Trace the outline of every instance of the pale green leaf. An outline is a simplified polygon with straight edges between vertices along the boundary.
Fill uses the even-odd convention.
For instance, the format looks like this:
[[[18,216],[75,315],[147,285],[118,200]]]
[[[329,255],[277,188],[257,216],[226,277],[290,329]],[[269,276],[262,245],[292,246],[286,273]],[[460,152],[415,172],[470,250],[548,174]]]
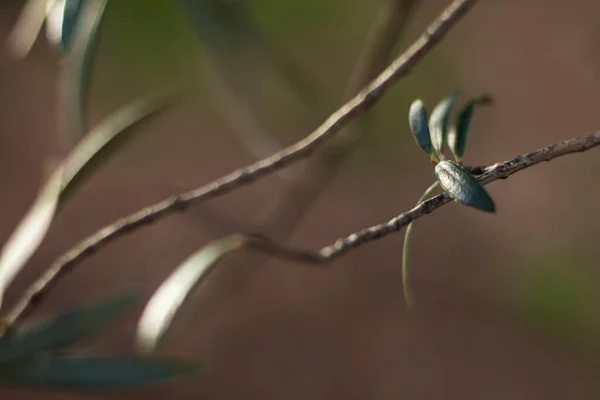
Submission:
[[[244,245],[245,241],[243,235],[235,234],[215,241],[204,247],[184,261],[161,285],[148,302],[139,321],[137,331],[137,344],[139,349],[144,352],[153,351],[162,337],[170,326],[175,315],[186,299],[209,275],[218,260],[224,255]]]
[[[132,128],[173,104],[175,97],[173,92],[162,92],[151,96],[143,97],[121,108],[106,118],[101,124],[96,127],[70,152],[43,187],[34,205],[22,220],[3,248],[0,257],[0,304],[5,290],[19,271],[23,268],[43,239],[57,210],[63,205],[68,196],[78,184],[116,153],[123,141],[129,139],[136,130]]]

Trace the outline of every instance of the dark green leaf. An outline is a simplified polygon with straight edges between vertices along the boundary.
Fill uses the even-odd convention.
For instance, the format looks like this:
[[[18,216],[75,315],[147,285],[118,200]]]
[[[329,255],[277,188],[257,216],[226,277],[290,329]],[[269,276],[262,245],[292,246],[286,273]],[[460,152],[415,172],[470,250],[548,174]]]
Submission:
[[[185,300],[209,275],[218,260],[224,255],[244,245],[246,241],[243,235],[235,234],[215,241],[204,247],[184,261],[161,285],[149,301],[138,323],[137,338],[137,344],[139,349],[144,352],[152,352],[169,327],[177,311],[183,304]]]
[[[114,321],[137,302],[137,296],[130,293],[123,293],[87,306],[75,309],[54,317],[47,321],[31,324],[8,331],[0,339],[0,365],[9,363],[23,358],[30,357],[41,351],[62,348],[90,335],[96,331]]]
[[[432,151],[432,147],[427,118],[427,112],[424,104],[420,99],[416,99],[411,105],[409,112],[409,125],[415,139],[418,144],[426,153],[430,155]]]
[[[59,355],[48,353],[39,356],[29,364],[5,370],[0,370],[0,381],[8,384],[23,385],[27,387],[53,388],[83,390],[103,390],[133,387],[188,375],[197,371],[201,365],[193,361],[153,357],[121,358],[113,358],[105,356],[89,355]]]
[[[487,212],[495,212],[495,204],[483,186],[481,186],[475,177],[463,167],[452,161],[442,161],[435,166],[435,173],[443,189],[448,193],[450,197],[459,202]]]
[[[442,150],[448,128],[448,123],[451,112],[459,96],[459,92],[456,91],[446,97],[436,105],[430,116],[429,125],[431,140],[433,148],[438,155],[442,155]]]
[[[459,161],[462,159],[465,151],[471,123],[476,105],[486,105],[491,103],[491,98],[488,96],[483,96],[478,98],[470,100],[463,108],[459,114],[456,123],[448,133],[447,139],[449,148]]]

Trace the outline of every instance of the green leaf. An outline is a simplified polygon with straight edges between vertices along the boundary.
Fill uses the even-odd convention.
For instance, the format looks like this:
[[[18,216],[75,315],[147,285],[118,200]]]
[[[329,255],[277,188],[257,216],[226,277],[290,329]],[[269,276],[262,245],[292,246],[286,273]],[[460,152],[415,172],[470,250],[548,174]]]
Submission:
[[[78,24],[82,9],[86,1],[82,0],[49,0],[47,8],[46,29],[46,35],[51,45],[58,47],[62,52],[66,51],[70,48],[76,27]]]
[[[176,101],[181,99],[181,93],[179,89],[162,91],[136,99],[117,110],[111,114],[89,132],[84,138],[68,155],[64,161],[65,172],[61,197],[61,204],[77,185],[86,180],[84,179],[113,157],[126,141],[131,140],[135,134],[141,133],[141,129],[142,123],[149,122],[151,118],[159,115],[174,105]]]
[[[74,309],[42,322],[31,323],[8,331],[0,339],[0,366],[25,358],[31,357],[40,351],[58,349],[62,348],[88,336],[122,316],[125,311],[137,303],[138,296],[131,293],[121,293],[121,294],[99,301],[87,306]]]
[[[200,367],[199,363],[193,361],[154,357],[118,358],[95,355],[59,355],[50,353],[38,356],[31,363],[21,366],[0,371],[0,382],[28,387],[68,389],[77,390],[104,390],[134,387],[178,377],[186,376],[197,371]]]
[[[137,345],[141,352],[152,352],[171,324],[176,312],[183,304],[185,300],[209,275],[218,260],[224,255],[244,245],[246,240],[241,234],[235,234],[215,241],[204,247],[184,261],[161,285],[148,302],[139,321],[137,331]]]
[[[456,91],[446,97],[436,105],[430,116],[429,125],[431,140],[433,148],[438,155],[442,156],[442,150],[448,128],[448,123],[451,112],[459,96],[459,92]]]
[[[64,53],[64,57],[59,74],[59,106],[60,130],[65,148],[70,149],[85,135],[85,129],[87,102],[93,59],[98,42],[98,33],[105,11],[107,0],[86,1],[82,0],[67,0],[66,2],[58,1],[64,5],[63,19],[54,24],[61,24],[53,29],[61,31],[56,40],[56,46]],[[52,26],[49,15],[48,27]]]
[[[491,97],[487,96],[481,96],[481,97],[470,100],[463,108],[459,114],[455,123],[448,133],[447,141],[450,149],[459,162],[462,158],[465,151],[471,123],[476,105],[486,105],[491,104]]]
[[[125,106],[108,117],[88,134],[67,156],[43,186],[33,206],[21,221],[4,246],[0,255],[0,305],[5,291],[16,275],[25,265],[41,243],[46,234],[55,215],[78,184],[116,153],[123,141],[129,139],[136,130],[132,128],[173,104],[174,93],[162,92],[156,95],[144,97]]]
[[[427,118],[427,112],[424,103],[419,98],[411,104],[409,111],[409,126],[418,145],[430,156],[432,151],[432,146],[429,128]]]
[[[442,188],[447,192],[450,197],[459,202],[487,212],[495,212],[495,204],[483,186],[481,186],[475,177],[463,167],[452,161],[442,161],[435,166],[435,173]]]

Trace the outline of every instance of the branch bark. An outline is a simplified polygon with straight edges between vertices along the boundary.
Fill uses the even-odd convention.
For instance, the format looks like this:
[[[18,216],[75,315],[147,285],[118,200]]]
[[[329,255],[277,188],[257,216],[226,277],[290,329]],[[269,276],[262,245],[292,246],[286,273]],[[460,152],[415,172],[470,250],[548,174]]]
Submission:
[[[368,227],[341,238],[315,252],[294,249],[286,247],[273,240],[258,234],[248,234],[253,240],[249,242],[251,247],[288,260],[319,266],[329,262],[356,248],[400,230],[415,220],[434,211],[451,200],[447,194],[443,193],[421,203],[412,209],[393,217],[389,221]],[[506,178],[520,171],[543,162],[547,162],[565,155],[585,151],[600,145],[600,131],[596,133],[572,139],[541,148],[533,152],[519,155],[513,159],[497,163],[487,167],[475,167],[476,172],[481,172],[477,179],[481,184],[486,185],[497,180]],[[44,294],[48,292],[61,276],[93,251],[105,243],[94,235],[87,239],[57,260],[46,273],[31,286],[10,313],[3,321],[10,326],[16,321],[34,308]],[[102,234],[102,230],[96,234]]]
[[[237,170],[204,186],[179,195],[170,197],[123,218],[101,229],[79,243],[53,263],[47,272],[26,291],[23,298],[10,313],[7,319],[8,324],[13,323],[35,305],[44,294],[52,288],[59,278],[88,256],[110,242],[122,236],[165,216],[185,210],[191,204],[210,199],[251,183],[292,163],[308,157],[321,145],[331,138],[352,120],[372,108],[397,81],[408,74],[414,67],[449,31],[475,4],[478,0],[454,0],[414,43],[369,84],[322,123],[318,128],[303,139],[269,157]]]

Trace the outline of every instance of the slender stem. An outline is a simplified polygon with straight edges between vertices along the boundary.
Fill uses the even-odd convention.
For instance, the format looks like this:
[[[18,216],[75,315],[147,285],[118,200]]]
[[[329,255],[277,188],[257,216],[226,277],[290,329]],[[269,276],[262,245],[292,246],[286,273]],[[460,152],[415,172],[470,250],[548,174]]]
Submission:
[[[337,133],[352,120],[373,107],[398,80],[408,74],[414,67],[449,31],[475,4],[478,0],[454,0],[412,45],[369,84],[328,118],[314,131],[298,142],[264,159],[230,173],[204,186],[179,195],[168,198],[120,219],[96,232],[76,245],[52,264],[48,271],[27,290],[23,298],[10,313],[9,322],[15,321],[57,282],[59,278],[92,253],[115,239],[173,213],[183,211],[193,203],[213,198],[251,183],[297,161],[308,157],[321,145]]]
[[[409,279],[409,251],[415,222],[413,220],[407,227],[404,240],[402,262],[402,280],[404,296],[408,308],[412,308],[414,305],[414,297],[410,288]],[[439,185],[438,181],[429,186],[417,202],[417,206],[424,201]]]
[[[322,265],[344,254],[353,249],[402,229],[413,221],[437,209],[450,201],[448,195],[443,193],[421,203],[412,209],[400,214],[386,222],[366,228],[336,240],[333,244],[323,247],[317,252],[289,249],[274,241],[257,235],[253,235],[252,247],[257,248],[279,257],[309,264]],[[31,311],[58,281],[61,276],[79,262],[106,243],[102,238],[109,238],[113,228],[111,224],[72,249],[57,260],[44,275],[34,282],[4,320],[9,325],[26,315],[26,311]],[[504,179],[520,171],[535,165],[569,154],[586,151],[600,145],[600,132],[575,138],[538,149],[537,151],[520,155],[508,161],[500,162],[485,168],[477,167],[478,181],[484,185],[499,179]],[[126,226],[126,230],[138,227],[134,224],[130,227]]]

